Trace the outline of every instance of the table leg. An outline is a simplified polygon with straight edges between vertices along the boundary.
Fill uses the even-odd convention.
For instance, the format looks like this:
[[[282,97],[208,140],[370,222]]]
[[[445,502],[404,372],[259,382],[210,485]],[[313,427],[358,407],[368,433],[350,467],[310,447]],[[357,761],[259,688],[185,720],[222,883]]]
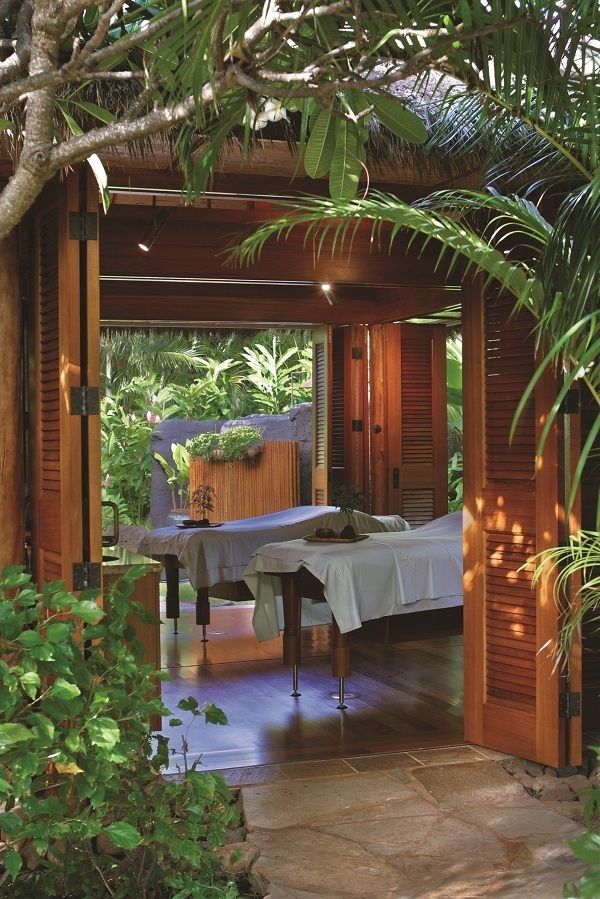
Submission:
[[[342,634],[336,621],[335,616],[332,616],[332,649],[331,653],[332,675],[338,678],[339,692],[339,699],[337,708],[343,710],[347,708],[344,699],[344,678],[351,675],[350,647],[348,634]]]
[[[177,625],[180,614],[179,589],[179,569],[177,555],[167,554],[163,557],[163,561],[166,578],[166,617],[174,620],[174,634],[178,633]]]
[[[298,671],[301,658],[301,598],[297,592],[294,574],[281,574],[284,617],[283,648],[283,663],[292,666],[292,696],[297,697],[301,695],[298,689]]]
[[[207,625],[210,625],[210,614],[209,591],[207,587],[203,588],[199,588],[196,592],[196,624],[202,626],[202,638],[201,642],[207,642],[206,629]]]

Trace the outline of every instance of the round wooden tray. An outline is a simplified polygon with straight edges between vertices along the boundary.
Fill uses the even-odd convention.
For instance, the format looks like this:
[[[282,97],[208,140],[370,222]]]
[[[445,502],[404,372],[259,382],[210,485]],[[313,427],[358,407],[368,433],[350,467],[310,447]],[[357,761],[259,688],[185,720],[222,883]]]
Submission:
[[[328,543],[347,544],[359,542],[368,538],[369,534],[360,534],[353,538],[331,537],[319,537],[315,535],[307,535],[302,538],[307,542],[322,543]]]

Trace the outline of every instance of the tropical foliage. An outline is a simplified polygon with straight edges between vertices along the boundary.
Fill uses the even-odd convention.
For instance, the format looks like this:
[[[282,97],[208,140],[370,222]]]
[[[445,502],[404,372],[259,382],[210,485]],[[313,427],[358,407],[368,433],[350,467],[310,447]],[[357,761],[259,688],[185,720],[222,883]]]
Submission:
[[[407,143],[423,143],[426,133],[422,121],[388,87],[436,66],[473,77],[472,59],[482,60],[484,68],[493,54],[510,63],[524,45],[534,44],[540,25],[545,23],[545,5],[536,0],[487,4],[481,1],[415,0],[408,6],[401,0],[332,0],[319,5],[300,2],[258,4],[250,0],[161,0],[145,3],[64,0],[12,0],[0,6],[4,42],[0,48],[0,127],[13,162],[13,176],[0,193],[0,240],[17,225],[47,182],[62,170],[88,159],[103,191],[108,180],[99,154],[116,145],[134,142],[145,148],[153,135],[168,134],[179,155],[189,194],[195,196],[209,184],[218,154],[234,134],[246,151],[261,128],[280,127],[294,115],[301,145],[306,145],[307,170],[314,176],[328,174],[333,196],[352,197],[366,158],[365,147],[370,121],[376,112],[378,123]],[[542,52],[536,62],[546,63]]]
[[[106,331],[101,338],[102,369],[105,377],[101,411],[103,488],[105,498],[117,502],[123,524],[143,524],[149,516],[151,472],[150,437],[159,421],[176,418],[202,420],[234,419],[254,413],[285,412],[294,405],[311,399],[310,383],[312,348],[309,331],[263,331],[252,334],[204,332],[191,333],[146,330],[142,331]],[[163,458],[158,460],[167,472],[175,506],[187,503],[187,469]]]
[[[600,257],[600,176],[598,172],[598,19],[595,5],[583,0],[569,7],[569,16],[564,16],[560,3],[545,2],[537,7],[539,19],[535,31],[525,35],[507,21],[507,29],[489,36],[467,62],[460,47],[451,82],[441,77],[432,85],[432,74],[416,83],[431,126],[429,149],[451,146],[456,155],[479,153],[487,183],[485,190],[445,190],[410,205],[389,194],[372,193],[362,198],[310,198],[297,202],[289,213],[264,225],[235,251],[234,257],[243,262],[253,260],[267,239],[301,226],[320,252],[329,236],[335,249],[350,246],[353,235],[363,222],[370,223],[375,240],[388,225],[390,249],[400,232],[411,232],[414,245],[423,248],[433,242],[439,247],[439,264],[463,278],[481,270],[533,313],[544,361],[517,411],[518,415],[544,366],[553,365],[561,372],[563,383],[541,438],[542,444],[565,394],[577,378],[583,377],[599,408],[587,450],[600,432],[600,368],[594,363],[600,353],[600,295],[597,274]],[[461,6],[466,23],[480,22]]]
[[[0,582],[0,675],[2,718],[0,728],[2,860],[2,896],[22,897],[72,896],[159,899],[176,896],[229,899],[239,894],[220,873],[213,850],[224,841],[226,829],[237,821],[230,792],[219,776],[198,772],[196,763],[186,764],[182,781],[166,780],[161,774],[172,752],[167,737],[151,734],[150,715],[171,715],[156,696],[156,671],[143,662],[131,620],[152,620],[139,604],[128,599],[142,568],[130,569],[101,607],[91,590],[74,597],[59,583],[46,585],[43,595],[37,593],[29,575],[16,566],[6,570]],[[201,708],[195,698],[182,699],[178,707],[217,725],[227,723],[222,712],[209,703]],[[182,725],[181,719],[172,718],[173,727]]]

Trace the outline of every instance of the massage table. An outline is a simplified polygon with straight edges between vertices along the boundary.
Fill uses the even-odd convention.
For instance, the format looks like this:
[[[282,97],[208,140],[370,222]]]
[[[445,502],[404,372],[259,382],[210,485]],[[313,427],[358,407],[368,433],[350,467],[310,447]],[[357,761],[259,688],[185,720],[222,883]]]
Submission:
[[[165,569],[167,590],[166,599],[166,617],[174,621],[174,633],[177,633],[177,622],[180,616],[179,587],[179,568],[186,569],[190,582],[196,593],[196,623],[202,626],[202,640],[206,643],[206,629],[210,622],[209,591],[216,595],[223,595],[222,586],[236,584],[242,588],[235,598],[252,599],[243,583],[243,575],[253,553],[264,544],[292,540],[314,532],[315,528],[332,528],[340,531],[347,520],[335,506],[310,506],[306,505],[266,515],[222,523],[219,527],[203,528],[183,528],[176,525],[153,530],[142,539],[137,552],[162,562]],[[410,528],[406,521],[397,515],[373,516],[357,511],[352,514],[351,522],[356,530],[364,533],[401,531]]]
[[[344,681],[351,671],[348,634],[361,628],[364,622],[395,616],[446,609],[462,605],[463,581],[462,512],[454,512],[414,530],[395,533],[371,533],[364,541],[348,544],[328,542],[308,542],[302,539],[265,545],[253,554],[243,579],[256,599],[253,621],[254,630],[260,641],[277,637],[283,626],[283,662],[292,667],[292,696],[298,696],[298,670],[300,662],[300,627],[330,621],[332,625],[332,675],[338,679],[338,708],[344,709]]]

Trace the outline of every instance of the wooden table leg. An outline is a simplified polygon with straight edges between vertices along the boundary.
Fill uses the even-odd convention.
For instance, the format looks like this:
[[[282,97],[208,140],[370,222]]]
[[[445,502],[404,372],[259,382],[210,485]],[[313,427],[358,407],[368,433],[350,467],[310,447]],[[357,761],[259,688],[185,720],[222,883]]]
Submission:
[[[210,623],[210,614],[209,591],[207,587],[203,588],[199,588],[196,592],[196,624],[202,626],[202,642],[207,642],[206,632],[206,628]]]
[[[339,699],[337,708],[342,710],[347,708],[344,699],[344,678],[351,675],[351,668],[349,636],[341,633],[335,617],[332,614],[332,642],[331,657],[332,675],[338,678],[339,692]]]
[[[283,647],[283,663],[292,666],[292,696],[297,697],[301,695],[298,689],[298,670],[301,659],[301,599],[296,588],[295,578],[293,574],[281,574],[284,618]]]
[[[166,578],[166,617],[174,620],[174,633],[178,633],[177,624],[180,613],[179,588],[179,568],[177,555],[167,554],[163,556],[163,561]]]

